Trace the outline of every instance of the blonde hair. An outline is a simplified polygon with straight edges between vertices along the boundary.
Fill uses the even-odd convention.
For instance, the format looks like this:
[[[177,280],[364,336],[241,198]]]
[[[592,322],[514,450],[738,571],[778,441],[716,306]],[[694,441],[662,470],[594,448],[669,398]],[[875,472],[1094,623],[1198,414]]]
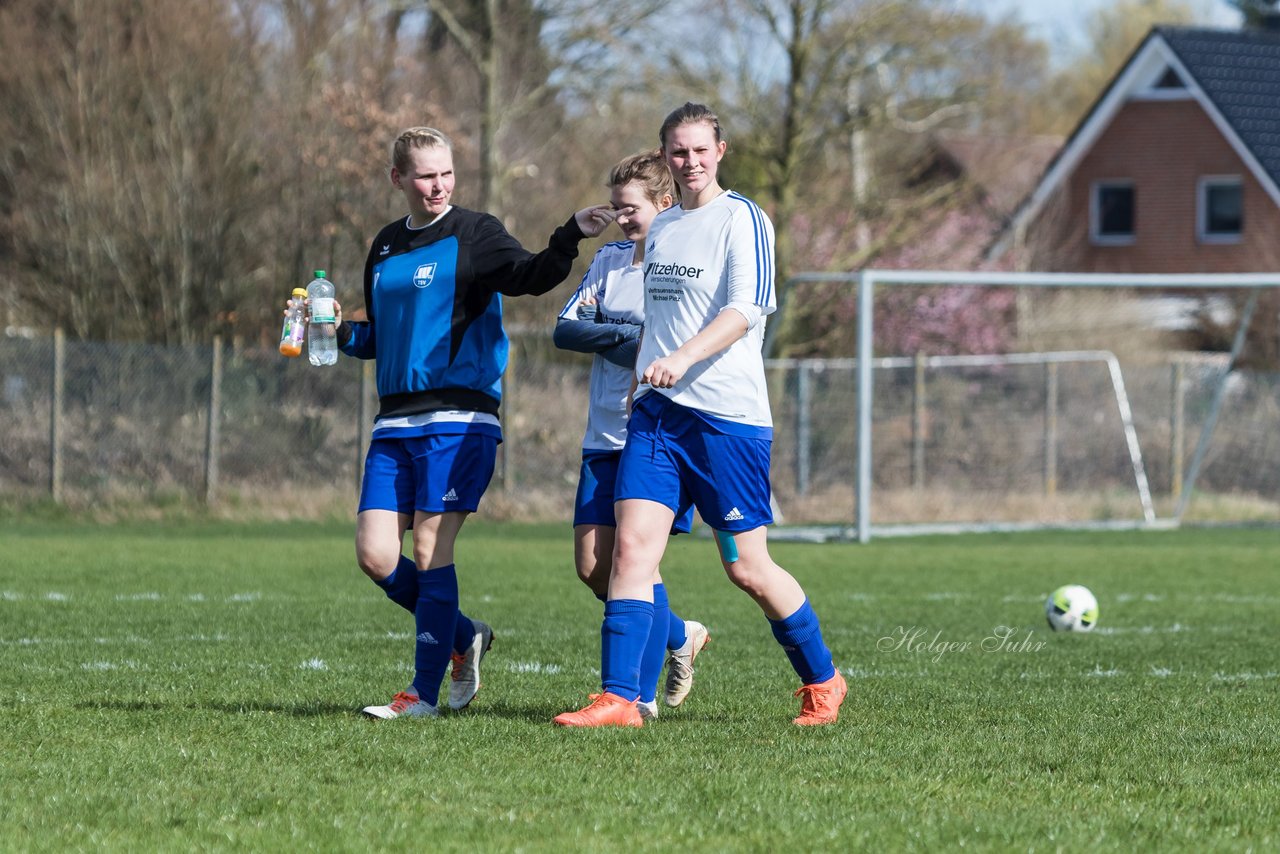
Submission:
[[[444,148],[452,152],[452,143],[448,137],[440,131],[429,127],[418,126],[409,128],[400,133],[393,144],[392,148],[391,157],[393,167],[401,172],[407,171],[411,166],[410,151],[421,149]]]
[[[619,187],[632,183],[638,184],[648,199],[661,209],[664,194],[672,199],[677,198],[677,187],[660,149],[652,149],[626,157],[612,168],[607,185],[611,188]]]

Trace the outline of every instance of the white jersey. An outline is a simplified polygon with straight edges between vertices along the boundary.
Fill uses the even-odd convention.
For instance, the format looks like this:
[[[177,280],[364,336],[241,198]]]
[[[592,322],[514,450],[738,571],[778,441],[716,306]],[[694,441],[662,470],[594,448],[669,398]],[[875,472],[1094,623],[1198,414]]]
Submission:
[[[656,359],[671,354],[712,322],[725,308],[738,307],[751,326],[744,336],[719,353],[693,366],[675,386],[667,390],[640,386],[637,395],[657,390],[677,403],[716,416],[756,426],[772,427],[763,363],[764,317],[777,309],[774,288],[774,231],[771,221],[755,203],[735,192],[725,192],[709,203],[691,211],[675,205],[657,215],[649,230],[644,266],[646,324],[636,367],[637,377]]]
[[[579,305],[587,298],[594,298],[598,308],[598,322],[641,325],[644,320],[644,284],[642,268],[632,263],[635,247],[631,240],[608,243],[597,252],[579,287],[558,316],[564,319],[576,320]],[[632,379],[632,369],[618,366],[596,354],[593,358],[589,391],[588,418],[582,446],[584,450],[620,451],[625,444],[628,418],[627,405]]]

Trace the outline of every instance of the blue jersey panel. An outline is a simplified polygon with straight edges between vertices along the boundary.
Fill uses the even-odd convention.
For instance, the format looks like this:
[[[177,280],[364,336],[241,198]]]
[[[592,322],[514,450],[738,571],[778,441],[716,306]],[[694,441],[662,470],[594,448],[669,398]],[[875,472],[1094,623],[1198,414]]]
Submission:
[[[493,293],[483,313],[466,327],[459,349],[444,381],[441,385],[474,389],[488,393],[493,398],[501,400],[501,378],[508,362],[509,344],[502,322],[502,308],[501,295]]]
[[[508,340],[502,325],[501,297],[491,293],[481,315],[460,330],[460,340],[453,340],[459,330],[454,327],[457,293],[456,277],[459,247],[457,237],[451,236],[389,258],[375,265],[373,289],[376,316],[381,329],[395,328],[400,332],[394,339],[384,334],[377,336],[378,382],[380,396],[423,389],[464,388],[485,392],[497,400],[501,397],[500,379],[508,360]]]
[[[395,335],[376,335],[378,389],[381,396],[426,388],[437,388],[451,385],[444,378],[449,365],[450,326],[454,308],[458,246],[457,238],[449,238],[385,259],[373,268],[373,294],[375,315],[381,330],[397,330]]]

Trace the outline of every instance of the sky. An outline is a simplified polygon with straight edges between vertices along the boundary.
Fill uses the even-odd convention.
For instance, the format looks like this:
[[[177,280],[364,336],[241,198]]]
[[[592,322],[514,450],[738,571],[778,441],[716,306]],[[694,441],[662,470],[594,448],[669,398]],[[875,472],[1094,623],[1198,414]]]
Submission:
[[[962,6],[983,12],[996,19],[1012,13],[1026,23],[1031,31],[1055,48],[1067,48],[1083,38],[1085,22],[1094,11],[1110,4],[1111,0],[962,0]],[[1233,27],[1239,26],[1239,14],[1224,0],[1188,0],[1200,14],[1201,20],[1206,26]]]

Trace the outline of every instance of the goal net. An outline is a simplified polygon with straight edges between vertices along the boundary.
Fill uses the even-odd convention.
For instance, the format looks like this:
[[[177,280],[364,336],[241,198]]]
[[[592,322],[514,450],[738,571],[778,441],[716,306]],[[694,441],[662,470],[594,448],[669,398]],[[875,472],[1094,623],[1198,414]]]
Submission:
[[[786,303],[788,340],[822,341],[822,358],[801,353],[769,360],[775,421],[774,490],[785,523],[777,535],[804,539],[855,538],[949,531],[1169,527],[1184,523],[1280,523],[1280,331],[1280,274],[1202,275],[1124,275],[867,270],[856,274],[806,274],[791,280]]]

